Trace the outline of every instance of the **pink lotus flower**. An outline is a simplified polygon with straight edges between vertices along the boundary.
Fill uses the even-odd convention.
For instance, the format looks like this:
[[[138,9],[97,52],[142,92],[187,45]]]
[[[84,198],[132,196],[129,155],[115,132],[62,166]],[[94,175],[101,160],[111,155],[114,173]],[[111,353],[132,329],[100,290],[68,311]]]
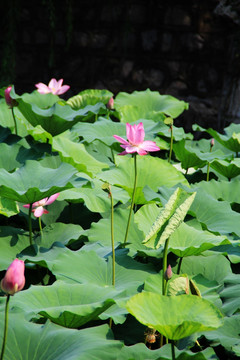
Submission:
[[[113,135],[115,139],[119,141],[122,145],[119,145],[125,150],[121,153],[118,155],[124,155],[134,153],[136,152],[140,155],[145,155],[149,152],[155,151],[159,151],[160,149],[156,144],[155,142],[151,141],[144,141],[145,133],[143,125],[143,123],[142,122],[137,125],[136,124],[132,125],[131,126],[128,122],[126,125],[126,129],[127,137],[128,141],[117,135]]]
[[[10,94],[12,87],[13,86],[8,86],[5,90],[4,92],[6,104],[10,107],[8,108],[14,108],[12,107],[17,106],[17,102],[16,100],[11,98]]]
[[[48,86],[42,83],[35,84],[38,90],[37,91],[41,94],[43,94],[52,93],[56,95],[60,95],[64,93],[69,90],[70,86],[68,85],[63,85],[62,87],[63,79],[61,79],[58,81],[54,78],[52,79],[51,79],[48,85]]]
[[[13,295],[17,292],[23,289],[23,288],[25,284],[25,279],[24,274],[25,266],[24,261],[17,259],[15,259],[8,268],[6,272],[4,277],[1,282],[1,287],[4,292],[8,294]]]
[[[32,212],[33,212],[35,217],[40,217],[44,214],[50,213],[43,207],[52,203],[56,200],[60,193],[57,193],[49,197],[47,197],[39,201],[33,203],[32,206]],[[23,205],[23,207],[28,208],[30,207],[30,204],[25,204],[27,205]]]

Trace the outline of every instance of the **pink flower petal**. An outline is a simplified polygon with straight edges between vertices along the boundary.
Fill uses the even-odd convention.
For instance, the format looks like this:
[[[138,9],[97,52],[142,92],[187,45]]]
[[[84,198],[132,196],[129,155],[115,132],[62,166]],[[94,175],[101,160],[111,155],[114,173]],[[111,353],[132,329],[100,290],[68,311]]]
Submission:
[[[37,207],[34,211],[33,209],[34,215],[36,217],[41,217],[43,215],[44,211],[44,210],[43,206],[41,206]]]
[[[121,137],[117,135],[114,135],[112,136],[122,144],[129,145],[129,142],[124,139]]]
[[[40,94],[44,94],[52,92],[51,91],[48,86],[42,83],[39,83],[34,85],[39,89],[37,90]]]
[[[61,193],[57,193],[49,197],[47,201],[46,200],[45,205],[48,205],[54,202],[60,194]]]
[[[144,141],[145,133],[142,121],[141,123],[139,123],[136,127],[135,135],[135,139],[134,144],[137,145],[141,144]]]
[[[158,151],[161,149],[154,143],[156,142],[150,141],[144,141],[140,146],[142,150],[144,150],[150,152]]]
[[[25,208],[29,208],[30,206],[30,204],[26,204],[22,206]]]
[[[70,89],[70,86],[68,85],[63,85],[62,87],[58,89],[55,93],[56,95],[60,95],[66,92]]]
[[[58,88],[58,81],[54,78],[52,78],[49,83],[48,86],[50,89],[54,89]]]

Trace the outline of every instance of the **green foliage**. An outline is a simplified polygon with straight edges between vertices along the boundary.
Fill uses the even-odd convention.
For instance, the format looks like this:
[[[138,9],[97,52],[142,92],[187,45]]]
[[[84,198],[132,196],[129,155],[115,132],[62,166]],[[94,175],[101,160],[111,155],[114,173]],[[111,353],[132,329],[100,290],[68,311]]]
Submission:
[[[131,359],[172,359],[171,344],[160,346],[162,336],[173,340],[176,360],[216,360],[219,347],[224,359],[240,357],[239,313],[240,307],[239,295],[240,231],[239,163],[240,124],[232,124],[221,134],[212,129],[202,129],[196,124],[195,130],[204,131],[215,139],[213,147],[208,139],[195,140],[193,134],[186,134],[184,129],[173,125],[174,119],[187,109],[188,104],[173,97],[148,90],[117,94],[114,101],[114,110],[109,111],[106,104],[113,95],[109,90],[86,90],[66,101],[53,94],[42,95],[35,91],[18,96],[12,88],[11,96],[19,103],[14,109],[19,132],[16,136],[11,112],[4,100],[0,100],[0,232],[1,252],[0,261],[1,281],[5,271],[15,258],[24,259],[26,284],[23,290],[10,298],[9,315],[9,328],[4,359],[42,359],[46,360],[109,359],[120,360]],[[156,142],[161,151],[143,156],[136,155],[138,173],[135,198],[126,244],[123,244],[134,185],[134,161],[131,155],[118,156],[122,148],[113,135],[126,139],[126,122],[136,125],[142,122],[145,130],[145,140]],[[37,218],[22,206],[48,197],[60,193],[55,202],[44,207],[48,212]],[[3,334],[6,295],[0,291],[0,334]],[[163,270],[167,262],[172,268],[172,278],[163,281]],[[173,151],[170,164],[168,161],[171,137],[169,126],[173,128]],[[150,327],[154,333],[154,342],[148,343],[146,335]],[[29,245],[29,217],[32,225],[32,245]],[[208,168],[210,181],[206,181]],[[167,251],[163,252],[167,240]]]

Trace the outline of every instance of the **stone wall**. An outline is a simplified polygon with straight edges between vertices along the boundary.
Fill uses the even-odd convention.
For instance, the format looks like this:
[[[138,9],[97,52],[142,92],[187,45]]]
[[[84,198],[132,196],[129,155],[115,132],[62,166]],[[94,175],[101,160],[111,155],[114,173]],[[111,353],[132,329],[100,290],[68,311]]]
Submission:
[[[17,92],[33,91],[35,83],[40,81],[47,83],[51,77],[64,78],[64,83],[71,85],[71,89],[67,94],[67,98],[86,88],[106,88],[116,94],[120,91],[144,90],[148,88],[158,91],[162,94],[169,94],[190,102],[190,109],[178,119],[178,123],[190,131],[192,123],[198,123],[203,126],[212,126],[219,130],[230,121],[235,121],[239,115],[236,93],[240,88],[240,83],[236,86],[235,77],[239,78],[239,71],[233,73],[232,66],[238,53],[238,34],[239,30],[237,1],[231,0],[235,7],[229,5],[227,0],[170,0],[166,1],[156,0],[125,0],[119,1],[107,0],[103,1],[85,0],[78,1],[68,0],[63,1],[49,0],[33,2],[22,2],[18,0],[10,0],[8,11],[5,18],[5,38],[0,44],[3,56],[14,68],[9,70],[2,60],[1,80],[15,85]],[[235,111],[231,108],[229,99],[235,99]],[[226,113],[231,115],[226,119]],[[14,22],[8,20],[15,18]]]

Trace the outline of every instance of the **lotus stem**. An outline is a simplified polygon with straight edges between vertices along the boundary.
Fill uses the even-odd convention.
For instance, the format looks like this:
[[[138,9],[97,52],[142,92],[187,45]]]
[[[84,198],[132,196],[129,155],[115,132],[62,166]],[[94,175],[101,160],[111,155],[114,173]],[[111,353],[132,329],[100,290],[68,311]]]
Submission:
[[[17,130],[17,124],[15,116],[13,106],[11,109],[14,122],[15,132],[16,135],[18,135]]]
[[[170,129],[171,133],[170,148],[168,161],[170,164],[171,160],[172,153],[173,147],[173,127],[171,124]]]
[[[179,276],[180,272],[181,266],[183,259],[183,257],[180,257],[177,270],[177,273]]]
[[[114,238],[114,209],[113,198],[111,190],[110,190],[109,194],[111,201],[111,236],[112,254],[112,285],[115,286],[115,255]]]
[[[207,176],[206,180],[208,183],[209,179],[210,166],[210,162],[208,162],[207,171]],[[211,141],[210,144],[210,152],[212,152],[213,144],[214,146],[214,141]],[[212,140],[214,140],[213,138]]]
[[[175,351],[174,342],[172,339],[171,344],[171,348],[172,356],[172,360],[176,360],[175,355]]]
[[[125,235],[124,241],[123,244],[125,246],[127,242],[127,240],[129,229],[130,224],[131,216],[133,209],[135,197],[136,190],[137,178],[137,158],[136,154],[137,153],[133,154],[134,160],[134,185],[133,190],[131,203],[130,208],[128,219]]]
[[[29,237],[30,245],[32,245],[32,220],[31,216],[32,210],[32,202],[29,207],[29,216],[28,214],[29,222]]]
[[[162,295],[166,295],[166,288],[167,280],[165,278],[165,273],[167,269],[167,256],[169,241],[170,238],[168,238],[165,242],[163,257],[163,266],[162,283]]]
[[[5,349],[7,336],[8,326],[8,312],[9,306],[10,294],[7,294],[6,302],[5,307],[5,314],[4,331],[3,340],[1,354],[0,360],[2,360],[4,356]]]
[[[43,235],[42,228],[41,219],[41,215],[39,218],[39,226],[41,237],[42,239]]]

